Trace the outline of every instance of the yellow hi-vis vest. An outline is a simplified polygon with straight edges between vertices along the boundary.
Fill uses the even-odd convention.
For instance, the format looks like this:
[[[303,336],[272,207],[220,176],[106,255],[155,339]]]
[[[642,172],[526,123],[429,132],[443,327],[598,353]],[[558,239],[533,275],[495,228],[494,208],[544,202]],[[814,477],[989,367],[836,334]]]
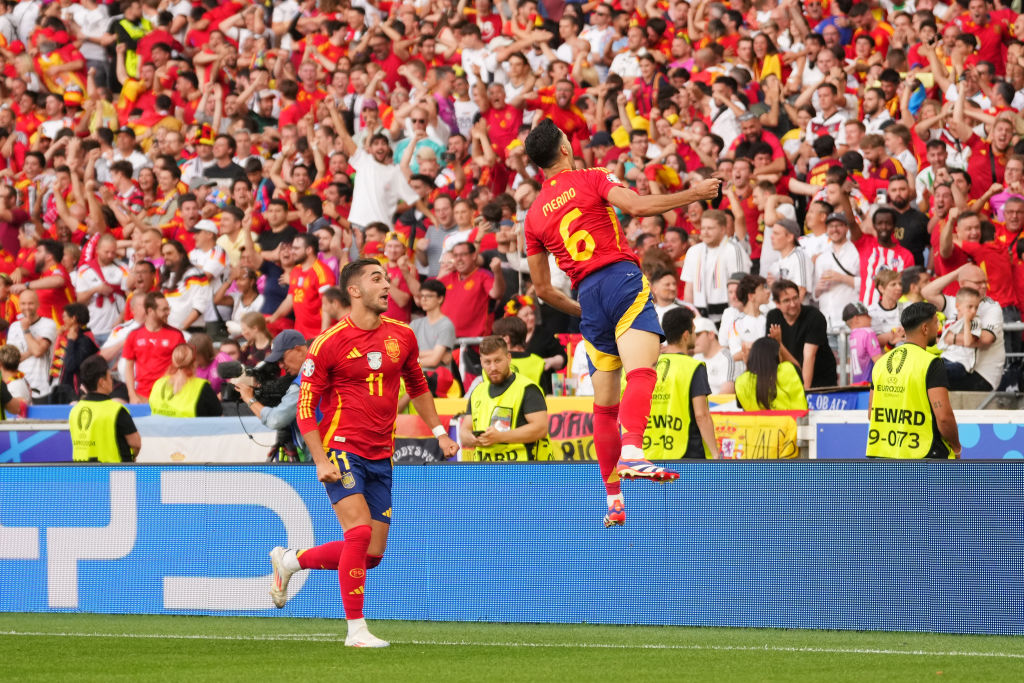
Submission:
[[[473,431],[485,431],[493,425],[499,431],[509,431],[517,425],[524,393],[527,387],[535,384],[521,375],[516,374],[511,384],[502,394],[495,398],[490,398],[488,382],[481,382],[470,395],[470,402]],[[472,457],[474,461],[504,461],[551,460],[550,442],[546,434],[542,439],[531,444],[497,444],[487,447],[476,446]]]
[[[73,406],[69,415],[69,427],[73,449],[73,460],[77,462],[94,461],[116,463],[121,462],[121,455],[117,444],[116,421],[120,411],[127,409],[120,403],[110,399],[101,401],[80,401]]]
[[[643,449],[649,459],[680,459],[685,457],[688,447],[691,423],[691,409],[690,388],[695,371],[705,363],[687,355],[678,353],[667,353],[660,356],[656,365],[657,380],[652,398],[651,411],[644,434]],[[704,456],[709,459],[712,455],[704,443]]]
[[[513,357],[511,360],[511,366],[512,372],[523,376],[535,384],[540,385],[544,369],[544,359],[536,354],[530,354],[529,356],[518,358]]]
[[[540,385],[542,376],[544,371],[544,359],[536,354],[532,354],[521,358],[512,357],[510,363],[511,371],[517,375],[523,376],[534,384]],[[490,383],[485,372],[482,376],[484,383]]]
[[[905,343],[882,356],[875,364],[872,373],[872,404],[869,413],[869,433],[866,455],[876,457],[907,459],[922,459],[931,452],[934,444],[934,419],[927,393],[926,378],[929,365],[937,357],[913,343]],[[940,449],[948,453],[948,457],[954,457],[950,445],[942,440]]]
[[[152,26],[148,19],[144,18],[139,18],[139,25],[132,24],[128,19],[122,19],[118,22],[120,26],[136,43],[152,30]],[[139,56],[137,51],[133,49],[127,49],[125,53],[125,68],[127,75],[133,78],[138,78],[139,74]]]
[[[748,411],[775,410],[807,410],[808,406],[802,380],[794,365],[788,362],[780,362],[776,372],[777,392],[776,397],[768,408],[759,405],[756,395],[756,376],[749,371],[743,373],[735,380],[735,392],[738,404],[741,409]]]
[[[208,381],[204,379],[192,377],[178,393],[174,395],[169,376],[163,376],[155,382],[150,393],[149,403],[152,414],[172,417],[185,418],[196,417],[196,409],[198,400],[203,387]]]

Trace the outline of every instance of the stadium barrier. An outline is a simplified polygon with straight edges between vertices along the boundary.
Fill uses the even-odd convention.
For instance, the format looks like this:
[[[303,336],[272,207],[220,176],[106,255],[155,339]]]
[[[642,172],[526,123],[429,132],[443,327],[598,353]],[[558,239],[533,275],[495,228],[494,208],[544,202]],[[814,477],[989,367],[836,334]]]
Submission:
[[[582,463],[494,466],[466,464],[395,468],[392,536],[382,565],[368,573],[366,617],[373,619],[686,625],[1024,634],[1024,464],[1012,462],[690,462],[673,463],[682,478],[670,487],[631,482],[627,486],[628,526],[609,530],[600,527],[605,501],[596,466]],[[0,611],[342,617],[336,571],[301,572],[293,578],[287,608],[275,611],[267,593],[271,577],[267,552],[276,545],[302,547],[341,538],[337,522],[310,466],[237,466],[55,465],[0,467]],[[622,590],[636,576],[643,578],[645,594]]]
[[[721,452],[726,459],[863,458],[867,435],[867,411],[849,410],[811,410],[805,419],[798,413],[769,413],[711,412]],[[139,462],[196,464],[215,463],[263,463],[277,436],[251,416],[183,420],[156,416],[135,418],[144,442]],[[1024,411],[1014,410],[956,410],[965,459],[1007,459],[1024,458]],[[0,421],[0,463],[71,462],[71,444],[66,422]],[[594,461],[591,398],[550,398],[549,429],[552,442],[552,461]],[[399,464],[420,464],[443,459],[436,441],[421,419],[412,415],[398,415],[395,462]],[[458,434],[453,418],[465,409],[465,399],[437,399],[438,412],[454,438]],[[863,401],[865,393],[839,392],[818,395],[822,405],[854,405]],[[476,460],[471,450],[465,449],[460,456],[463,461]]]
[[[276,440],[276,433],[267,429],[253,416],[191,419],[186,420],[156,416],[134,418],[144,443],[138,463],[263,463]],[[730,459],[774,459],[799,457],[806,443],[799,440],[797,420],[802,413],[764,413],[714,412],[712,417],[723,456]],[[66,422],[11,421],[0,424],[0,463],[68,462],[72,460],[70,438]],[[552,442],[551,460],[594,460],[592,398],[550,398],[549,403],[549,429]],[[436,440],[418,416],[399,414],[396,430],[395,461],[401,464],[417,464],[442,460]],[[457,441],[457,422],[452,419],[466,409],[466,399],[438,399],[437,404],[442,421]],[[472,461],[476,459],[471,449],[463,449],[460,460]]]

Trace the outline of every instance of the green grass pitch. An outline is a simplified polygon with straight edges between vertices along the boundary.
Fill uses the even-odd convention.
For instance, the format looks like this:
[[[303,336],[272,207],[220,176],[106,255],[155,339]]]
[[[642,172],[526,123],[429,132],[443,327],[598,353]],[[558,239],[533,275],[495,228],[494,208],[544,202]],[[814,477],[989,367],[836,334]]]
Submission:
[[[427,681],[445,683],[460,681],[606,681],[610,683],[629,681],[1024,681],[1024,638],[896,633],[703,628],[405,622],[371,622],[374,633],[393,642],[391,649],[357,650],[343,648],[345,625],[342,620],[0,613],[0,680],[21,681],[286,681]]]

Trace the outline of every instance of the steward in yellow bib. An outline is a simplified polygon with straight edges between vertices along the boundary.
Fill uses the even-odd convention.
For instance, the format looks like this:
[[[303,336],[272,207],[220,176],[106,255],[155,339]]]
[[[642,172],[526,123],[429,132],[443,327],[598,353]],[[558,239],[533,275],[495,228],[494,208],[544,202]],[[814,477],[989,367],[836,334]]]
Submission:
[[[544,358],[536,354],[526,352],[525,347],[527,331],[526,323],[517,316],[508,316],[495,321],[493,328],[493,334],[504,339],[508,347],[511,359],[511,368],[514,373],[522,376],[543,389],[545,380],[550,387],[550,376],[546,371],[546,364]]]
[[[795,365],[781,359],[783,348],[779,341],[771,337],[763,337],[756,340],[749,349],[747,360],[747,370],[736,379],[735,388],[738,406],[745,411],[783,410],[807,410],[808,406],[802,379]]]
[[[69,417],[69,427],[73,448],[73,460],[77,462],[131,462],[136,458],[141,447],[141,438],[133,421],[124,405],[108,398],[113,388],[113,382],[106,361],[97,354],[86,359],[79,368],[79,381],[88,393],[72,407]]]
[[[222,409],[219,399],[207,380],[195,377],[197,358],[194,348],[187,344],[180,344],[173,350],[170,372],[156,381],[151,389],[149,400],[151,412],[155,415],[181,418],[222,416]]]
[[[511,371],[511,358],[504,338],[489,335],[479,346],[482,368],[487,381],[480,382],[469,396],[470,419],[464,419],[459,426],[462,446],[475,449],[471,459],[481,461],[506,461],[549,460],[551,451],[548,436],[548,423],[546,402],[540,389],[535,383]]]
[[[123,18],[113,26],[117,44],[124,44],[126,48],[124,57],[125,71],[130,78],[139,78],[140,59],[137,50],[139,41],[152,30],[152,23],[142,15],[141,3],[133,1],[126,4],[123,11]]]
[[[643,449],[649,459],[718,458],[719,454],[707,398],[711,391],[705,364],[688,355],[692,346],[694,323],[693,313],[687,308],[674,308],[663,314],[662,325],[667,342],[655,366],[657,380],[652,397],[652,406],[644,436]]]
[[[905,459],[937,458],[942,459],[959,458],[961,451],[957,424],[948,397],[948,381],[943,360],[925,349],[936,343],[939,327],[936,306],[920,301],[903,309],[900,320],[906,334],[906,343],[881,356],[873,368],[869,409],[869,433],[866,454],[870,457]]]

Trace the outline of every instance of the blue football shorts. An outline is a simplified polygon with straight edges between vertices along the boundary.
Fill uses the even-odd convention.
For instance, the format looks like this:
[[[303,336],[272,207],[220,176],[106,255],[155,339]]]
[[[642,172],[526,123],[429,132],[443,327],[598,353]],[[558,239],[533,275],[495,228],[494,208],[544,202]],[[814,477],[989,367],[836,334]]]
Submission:
[[[608,266],[586,277],[579,286],[578,298],[582,312],[580,331],[584,339],[590,373],[596,370],[613,371],[622,367],[616,340],[628,329],[639,329],[664,337],[654,306],[649,283],[638,266],[633,262],[621,261]]]
[[[390,524],[391,512],[392,463],[390,459],[371,460],[349,452],[331,448],[327,453],[328,457],[341,471],[341,480],[323,484],[333,505],[349,496],[359,494],[365,497],[373,520]]]

